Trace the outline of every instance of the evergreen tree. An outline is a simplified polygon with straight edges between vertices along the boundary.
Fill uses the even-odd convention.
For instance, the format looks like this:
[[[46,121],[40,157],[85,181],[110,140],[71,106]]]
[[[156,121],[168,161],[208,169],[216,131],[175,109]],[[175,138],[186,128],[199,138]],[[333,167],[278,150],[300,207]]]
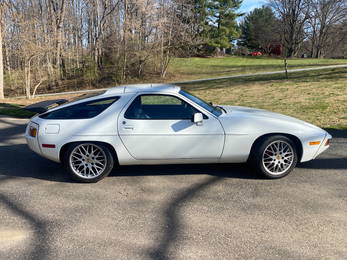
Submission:
[[[208,40],[208,44],[220,50],[227,48],[231,46],[231,41],[235,38],[239,36],[238,26],[235,19],[239,16],[236,12],[240,6],[243,0],[208,0],[207,3],[207,18],[209,27]]]
[[[279,22],[271,8],[262,6],[262,8],[256,8],[246,16],[240,26],[242,33],[241,39],[242,37],[241,45],[246,46],[251,49],[262,50],[268,52],[271,45],[280,42]]]

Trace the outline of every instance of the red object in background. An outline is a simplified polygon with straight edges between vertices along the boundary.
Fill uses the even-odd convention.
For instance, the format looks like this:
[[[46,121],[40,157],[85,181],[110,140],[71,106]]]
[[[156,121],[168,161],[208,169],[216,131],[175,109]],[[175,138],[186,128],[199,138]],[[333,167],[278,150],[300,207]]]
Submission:
[[[281,56],[283,51],[283,48],[281,44],[272,44],[270,45],[269,46],[270,54],[273,55],[277,56]]]
[[[258,51],[253,51],[255,52],[251,52],[251,56],[261,56],[264,54],[262,52]]]

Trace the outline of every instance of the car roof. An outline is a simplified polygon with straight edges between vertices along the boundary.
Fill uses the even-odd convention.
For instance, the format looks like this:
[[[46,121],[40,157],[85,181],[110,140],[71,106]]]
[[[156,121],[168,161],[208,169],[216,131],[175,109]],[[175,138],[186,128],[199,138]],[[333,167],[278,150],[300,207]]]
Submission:
[[[122,94],[127,93],[148,92],[172,92],[176,93],[180,91],[181,88],[177,86],[168,84],[134,84],[132,85],[126,85],[114,87],[107,90],[104,94],[105,95]]]

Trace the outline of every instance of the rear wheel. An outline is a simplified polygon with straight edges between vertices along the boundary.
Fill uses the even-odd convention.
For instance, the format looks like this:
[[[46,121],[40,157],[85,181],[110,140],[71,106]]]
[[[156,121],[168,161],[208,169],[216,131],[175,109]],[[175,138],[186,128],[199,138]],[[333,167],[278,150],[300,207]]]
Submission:
[[[258,172],[264,175],[269,178],[279,178],[283,177],[287,175],[293,170],[297,163],[297,150],[295,145],[292,140],[285,136],[279,135],[271,136],[264,139],[256,146],[253,152],[251,160],[254,167]]]
[[[84,143],[75,143],[69,146],[69,147],[64,155],[64,164],[67,169],[70,173],[72,178],[80,182],[84,182],[89,183],[96,182],[107,176],[111,171],[113,167],[114,163],[113,157],[108,147],[102,144],[89,142]]]

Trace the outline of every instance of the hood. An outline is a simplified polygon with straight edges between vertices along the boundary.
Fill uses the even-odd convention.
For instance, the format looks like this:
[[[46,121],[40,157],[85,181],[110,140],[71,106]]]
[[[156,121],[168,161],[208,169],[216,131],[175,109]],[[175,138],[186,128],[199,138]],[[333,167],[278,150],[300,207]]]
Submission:
[[[292,123],[306,126],[312,128],[321,130],[321,128],[306,122],[292,117],[277,113],[261,109],[252,108],[248,107],[236,106],[221,106],[227,111],[226,115],[224,112],[223,117],[241,117],[248,118],[267,119],[271,119],[285,121],[289,123]]]

